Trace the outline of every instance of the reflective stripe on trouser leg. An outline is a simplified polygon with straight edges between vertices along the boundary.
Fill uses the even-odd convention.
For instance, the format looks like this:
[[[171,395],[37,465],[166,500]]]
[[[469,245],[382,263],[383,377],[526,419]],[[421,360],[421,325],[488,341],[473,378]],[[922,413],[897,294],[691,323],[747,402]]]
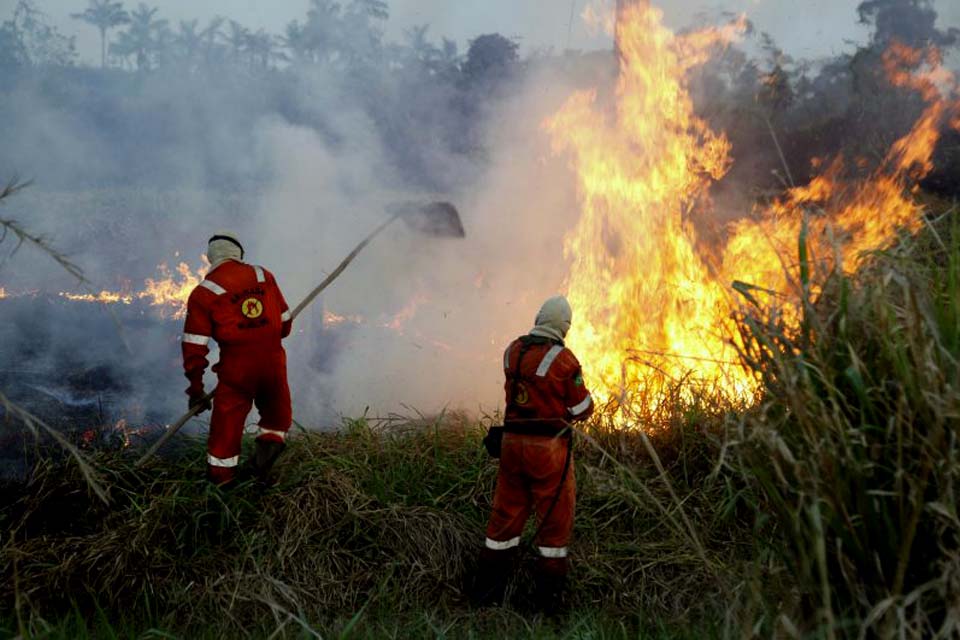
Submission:
[[[269,369],[261,379],[261,385],[257,393],[254,403],[260,414],[259,429],[256,439],[271,440],[281,442],[285,441],[286,435],[292,423],[292,411],[290,391],[288,385],[286,368],[282,363],[271,364]]]
[[[531,511],[532,504],[523,473],[523,466],[520,457],[520,442],[509,433],[504,439],[500,463],[493,500],[493,505],[486,530],[486,537],[489,541],[502,544],[515,540],[518,542]]]
[[[531,482],[530,488],[533,495],[540,528],[535,544],[544,549],[558,550],[567,548],[573,530],[576,496],[575,466],[572,457],[562,487],[560,483],[567,456],[568,444],[567,439],[557,439],[549,445],[548,452],[542,449],[537,452],[544,457],[538,459],[541,469],[550,471]],[[560,551],[550,551],[540,555],[544,557],[563,558]]]
[[[220,458],[208,454],[208,464],[211,466],[225,468],[232,468],[237,466],[239,462],[239,455],[228,458]]]
[[[485,539],[485,547],[494,551],[502,551],[511,549],[517,547],[520,541],[520,536],[515,537],[505,541],[499,541],[493,540],[489,537]]]
[[[566,558],[568,554],[568,550],[567,547],[551,547],[539,546],[538,550],[541,556],[545,558]]]
[[[272,440],[280,442],[284,442],[287,434],[285,431],[265,429],[260,427],[257,432],[257,439]]]
[[[252,399],[249,395],[228,385],[221,380],[215,391],[208,441],[208,466],[212,477],[218,482],[232,479],[238,463],[245,420],[252,406]]]

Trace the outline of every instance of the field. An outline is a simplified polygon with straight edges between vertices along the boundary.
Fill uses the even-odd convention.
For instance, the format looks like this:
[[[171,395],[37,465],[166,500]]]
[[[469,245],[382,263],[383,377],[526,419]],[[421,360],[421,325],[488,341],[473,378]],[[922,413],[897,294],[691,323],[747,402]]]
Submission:
[[[3,634],[40,638],[109,637],[527,637],[531,638],[872,637],[955,637],[960,631],[960,528],[956,492],[960,475],[960,233],[955,207],[939,202],[920,233],[868,257],[853,276],[842,276],[807,258],[804,238],[798,241],[801,326],[791,328],[771,306],[746,295],[733,340],[745,365],[764,383],[755,401],[738,405],[680,381],[655,412],[607,407],[576,438],[576,468],[579,498],[568,614],[552,620],[530,615],[526,600],[532,551],[523,554],[508,608],[472,611],[464,595],[482,539],[497,467],[481,449],[483,422],[460,414],[381,424],[350,420],[337,435],[299,431],[284,456],[278,484],[268,490],[249,484],[225,493],[204,483],[201,441],[139,471],[131,467],[136,451],[99,452],[85,456],[96,475],[88,478],[70,457],[42,456],[27,485],[5,488],[0,513],[6,535],[0,553]]]

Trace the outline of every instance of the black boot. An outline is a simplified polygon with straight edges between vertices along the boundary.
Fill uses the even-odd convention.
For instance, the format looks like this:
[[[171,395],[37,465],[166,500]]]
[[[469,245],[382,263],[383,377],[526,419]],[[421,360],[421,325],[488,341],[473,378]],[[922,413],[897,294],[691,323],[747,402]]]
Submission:
[[[272,440],[263,440],[259,439],[255,441],[255,449],[253,454],[248,463],[250,475],[262,484],[269,484],[269,476],[274,464],[285,448],[285,443]]]
[[[476,575],[471,590],[471,601],[474,607],[491,607],[503,605],[507,583],[514,561],[517,549],[495,550],[484,548],[481,552]]]
[[[535,581],[534,604],[538,611],[548,616],[554,616],[562,614],[565,610],[565,595],[567,579],[566,558],[558,562],[557,558],[548,560],[540,558],[534,575]]]

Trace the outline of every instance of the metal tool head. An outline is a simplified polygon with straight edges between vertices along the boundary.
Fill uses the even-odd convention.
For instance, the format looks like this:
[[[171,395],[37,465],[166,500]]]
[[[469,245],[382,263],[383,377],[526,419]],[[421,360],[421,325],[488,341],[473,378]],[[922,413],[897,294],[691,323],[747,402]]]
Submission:
[[[458,210],[452,203],[445,201],[434,201],[429,203],[415,202],[405,202],[393,204],[388,207],[388,211],[402,219],[409,227],[418,232],[437,237],[444,237],[461,238],[465,237],[465,232]]]

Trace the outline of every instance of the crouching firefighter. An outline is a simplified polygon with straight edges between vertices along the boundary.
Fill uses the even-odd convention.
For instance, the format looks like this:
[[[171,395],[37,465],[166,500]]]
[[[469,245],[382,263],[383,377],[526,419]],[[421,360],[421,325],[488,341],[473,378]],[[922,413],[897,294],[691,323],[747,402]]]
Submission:
[[[218,376],[218,383],[213,396],[213,409],[208,440],[208,479],[219,486],[235,480],[246,417],[255,403],[261,417],[253,456],[243,469],[263,481],[283,449],[292,418],[291,398],[287,381],[286,356],[281,340],[291,333],[291,313],[273,275],[264,268],[243,262],[244,250],[236,235],[222,231],[209,239],[207,255],[212,268],[189,297],[182,341],[183,365],[189,384],[188,391],[190,409],[202,403],[201,412],[210,409],[210,402],[204,398],[203,376],[208,364],[208,343],[212,337],[220,347],[220,361],[212,367]]]
[[[584,385],[580,364],[572,352],[564,346],[564,339],[571,325],[572,312],[568,301],[560,295],[547,300],[539,310],[533,330],[509,344],[504,355],[506,404],[498,474],[492,509],[473,593],[475,604],[481,606],[500,605],[503,601],[506,584],[515,561],[525,523],[533,510],[539,522],[534,541],[539,552],[536,565],[534,602],[543,612],[554,613],[560,610],[568,571],[567,546],[572,532],[575,503],[575,481],[570,423],[588,418],[593,412],[592,397]]]

